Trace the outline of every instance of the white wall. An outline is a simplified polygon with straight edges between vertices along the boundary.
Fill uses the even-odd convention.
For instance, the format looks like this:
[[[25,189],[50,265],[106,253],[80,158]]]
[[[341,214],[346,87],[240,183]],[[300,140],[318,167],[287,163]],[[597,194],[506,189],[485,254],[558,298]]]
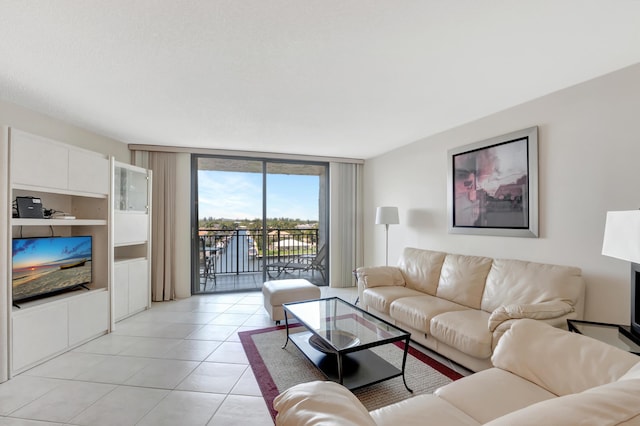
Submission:
[[[585,319],[597,321],[629,324],[629,263],[600,255],[606,210],[634,210],[640,207],[640,191],[637,186],[640,155],[640,133],[638,129],[640,105],[640,65],[636,65],[552,94],[409,145],[365,162],[365,265],[384,265],[384,227],[374,225],[375,207],[382,205],[399,206],[401,225],[391,225],[389,232],[389,258],[392,265],[406,246],[466,254],[519,259],[581,267],[587,284]],[[447,150],[535,125],[539,126],[539,196],[540,238],[524,238],[456,235],[447,233]]]
[[[0,126],[10,126],[31,133],[90,150],[114,156],[116,160],[126,163],[130,163],[130,152],[126,143],[95,134],[81,128],[50,117],[45,115],[34,112],[20,106],[0,100]]]

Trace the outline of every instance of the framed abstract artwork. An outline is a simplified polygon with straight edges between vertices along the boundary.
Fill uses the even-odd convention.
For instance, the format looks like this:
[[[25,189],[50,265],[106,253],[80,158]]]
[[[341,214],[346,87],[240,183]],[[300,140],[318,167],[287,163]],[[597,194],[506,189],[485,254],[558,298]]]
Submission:
[[[532,127],[454,149],[448,150],[448,197],[449,233],[522,237],[538,237],[538,127]]]

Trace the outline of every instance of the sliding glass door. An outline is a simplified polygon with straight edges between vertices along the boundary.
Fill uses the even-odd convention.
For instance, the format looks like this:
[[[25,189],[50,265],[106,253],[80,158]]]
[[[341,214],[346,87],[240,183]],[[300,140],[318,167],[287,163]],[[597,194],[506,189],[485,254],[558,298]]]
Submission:
[[[328,254],[328,163],[296,162],[264,159],[192,155],[193,210],[192,215],[192,294],[260,289],[263,282],[270,279],[304,278],[318,285],[327,285]]]

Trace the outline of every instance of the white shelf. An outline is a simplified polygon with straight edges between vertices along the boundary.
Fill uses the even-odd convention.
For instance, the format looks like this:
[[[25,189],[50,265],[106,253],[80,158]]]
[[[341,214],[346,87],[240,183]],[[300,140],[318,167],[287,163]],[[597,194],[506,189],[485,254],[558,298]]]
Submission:
[[[114,244],[114,247],[118,248],[119,247],[127,247],[146,244],[149,242],[146,240],[142,240],[140,241],[133,241],[124,243],[120,243]]]
[[[73,190],[64,189],[60,188],[55,188],[32,185],[21,184],[15,183],[12,187],[17,190],[40,192],[51,193],[56,194],[77,196],[84,197],[102,199],[106,199],[109,194],[96,193]]]
[[[92,286],[92,284],[88,284],[87,288],[81,287],[68,291],[48,296],[49,297],[39,298],[23,302],[17,302],[17,306],[12,306],[12,311],[13,315],[21,315],[33,308],[40,307],[44,305],[52,305],[62,303],[66,303],[70,300],[85,296],[90,293],[105,292],[107,288],[97,288]]]
[[[88,226],[103,226],[107,225],[107,220],[103,219],[27,219],[12,219],[12,225],[17,226]]]
[[[129,263],[139,261],[145,261],[148,259],[144,257],[133,257],[131,258],[116,258],[114,259],[114,263],[118,263],[122,264],[125,263]]]

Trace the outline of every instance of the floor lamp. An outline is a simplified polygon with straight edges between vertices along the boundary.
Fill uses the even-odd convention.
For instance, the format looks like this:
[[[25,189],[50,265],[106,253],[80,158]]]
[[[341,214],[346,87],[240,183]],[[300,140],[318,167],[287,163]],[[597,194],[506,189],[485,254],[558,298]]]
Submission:
[[[388,230],[390,224],[399,224],[398,207],[391,207],[385,206],[383,207],[377,207],[375,224],[384,224],[386,233],[386,258],[385,265],[388,266]]]

